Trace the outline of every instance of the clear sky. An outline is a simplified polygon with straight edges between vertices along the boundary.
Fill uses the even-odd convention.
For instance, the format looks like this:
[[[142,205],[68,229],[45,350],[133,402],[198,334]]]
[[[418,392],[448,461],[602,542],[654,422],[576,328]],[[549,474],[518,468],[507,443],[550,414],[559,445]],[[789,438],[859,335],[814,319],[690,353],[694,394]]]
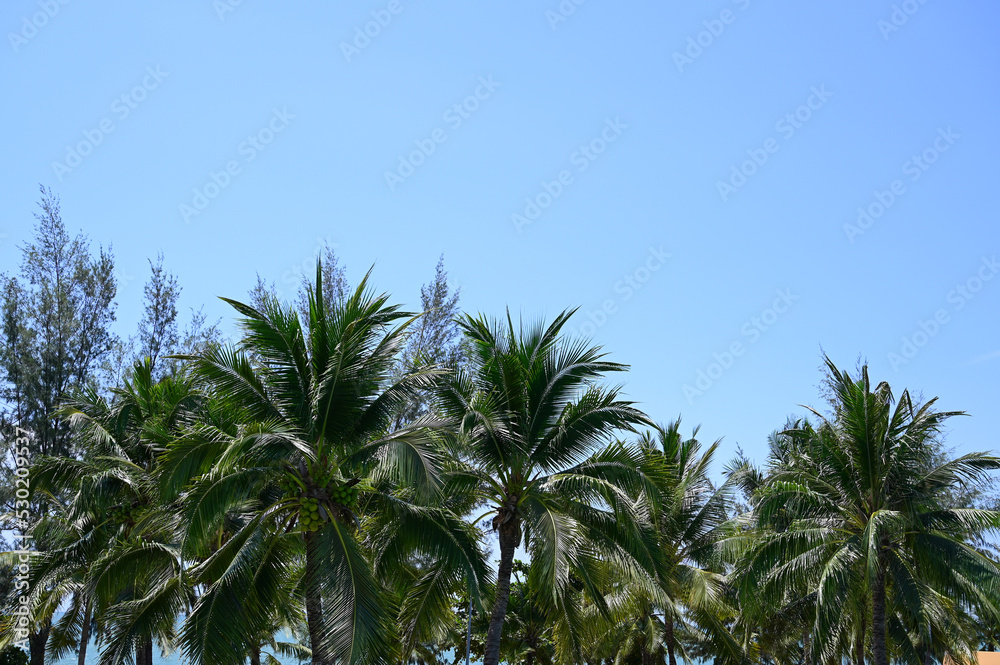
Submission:
[[[66,225],[114,248],[120,272],[119,333],[130,334],[139,316],[148,259],[161,251],[183,287],[182,308],[204,305],[212,318],[232,316],[217,296],[244,297],[258,272],[290,294],[296,271],[310,268],[318,243],[331,242],[355,281],[373,264],[375,284],[412,308],[440,253],[468,311],[550,318],[565,307],[581,306],[572,326],[633,367],[623,378],[628,395],[661,422],[680,415],[707,440],[724,437],[723,460],[739,445],[760,461],[768,434],[803,404],[817,405],[821,347],[843,368],[866,357],[875,379],[941,397],[941,408],[969,410],[973,417],[952,422],[949,443],[963,451],[998,448],[1000,368],[997,196],[1000,6],[981,0],[848,0],[822,3],[751,0],[671,3],[556,0],[530,2],[185,0],[169,3],[5,0],[0,8],[2,113],[0,177],[0,271],[17,268],[20,244],[29,239],[39,182],[60,194]]]

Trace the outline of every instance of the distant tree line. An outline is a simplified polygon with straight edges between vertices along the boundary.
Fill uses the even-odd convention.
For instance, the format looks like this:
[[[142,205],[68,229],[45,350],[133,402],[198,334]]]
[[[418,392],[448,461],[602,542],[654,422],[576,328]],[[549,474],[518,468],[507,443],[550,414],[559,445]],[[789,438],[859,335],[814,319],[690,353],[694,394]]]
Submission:
[[[571,309],[544,323],[465,313],[440,259],[431,281],[420,289],[421,312],[407,312],[373,287],[371,270],[353,285],[332,247],[326,247],[291,302],[260,276],[244,300],[226,300],[238,316],[239,336],[227,340],[199,309],[181,330],[178,309],[181,286],[160,253],[151,259],[142,318],[129,338],[115,336],[117,286],[112,251],[67,234],[56,196],[43,189],[33,240],[23,245],[19,274],[4,274],[0,344],[0,429],[5,445],[0,477],[6,551],[0,557],[0,663],[39,665],[72,655],[82,665],[93,642],[103,665],[151,665],[157,652],[179,652],[187,662],[211,665],[276,663],[457,665],[469,653],[486,665],[506,663],[618,665],[711,661],[714,665],[863,665],[967,663],[1000,641],[1000,563],[993,538],[1000,527],[994,480],[1000,458],[989,452],[954,455],[942,445],[947,420],[963,415],[871,379],[866,364],[846,372],[824,357],[822,396],[828,404],[776,429],[760,466],[739,451],[714,481],[720,440],[707,445],[675,421],[658,425],[608,380],[629,370],[590,342],[566,335]],[[17,445],[30,451],[29,492],[18,494]]]

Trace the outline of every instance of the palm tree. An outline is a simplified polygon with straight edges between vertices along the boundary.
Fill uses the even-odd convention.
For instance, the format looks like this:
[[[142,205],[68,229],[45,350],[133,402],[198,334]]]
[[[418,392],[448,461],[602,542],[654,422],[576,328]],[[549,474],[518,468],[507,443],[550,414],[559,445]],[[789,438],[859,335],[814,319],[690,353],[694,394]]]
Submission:
[[[651,592],[630,580],[625,572],[615,570],[611,569],[606,585],[604,599],[609,609],[607,612],[584,596],[580,598],[581,612],[584,617],[583,641],[585,645],[582,660],[588,663],[602,663],[613,662],[619,665],[649,665],[654,662],[661,663],[666,659],[664,613],[657,610],[650,600],[650,596],[657,596],[656,587]]]
[[[136,362],[121,387],[114,391],[110,401],[90,388],[65,401],[59,412],[73,430],[84,453],[82,460],[49,457],[37,459],[33,475],[34,486],[54,502],[68,496],[61,545],[45,553],[39,569],[42,587],[72,590],[72,602],[60,622],[55,625],[49,641],[55,656],[75,643],[79,646],[79,663],[84,662],[93,616],[105,645],[101,659],[102,665],[117,665],[134,656],[137,665],[152,665],[154,640],[166,648],[173,644],[176,616],[190,601],[190,591],[182,586],[176,547],[177,525],[171,507],[163,502],[159,491],[157,457],[166,438],[187,420],[198,399],[183,376],[153,381],[151,360]]]
[[[710,466],[722,440],[717,440],[702,453],[696,427],[690,438],[681,436],[679,419],[663,427],[657,427],[654,435],[646,434],[640,444],[644,459],[644,471],[653,481],[660,498],[653,502],[645,496],[643,510],[648,511],[657,534],[660,547],[667,557],[668,565],[666,574],[658,579],[661,596],[647,600],[662,611],[663,639],[669,665],[676,665],[675,652],[678,646],[675,634],[678,624],[685,624],[685,629],[700,631],[715,644],[718,654],[737,662],[743,658],[740,650],[719,617],[725,614],[724,581],[718,544],[723,537],[731,498],[731,488],[727,482],[716,488],[709,478]]]
[[[81,533],[90,528],[86,519],[70,520],[72,504],[65,493],[43,496],[37,483],[31,480],[32,500],[46,509],[36,520],[21,519],[18,528],[26,535],[47,543],[47,550],[23,553],[18,551],[0,553],[0,565],[6,571],[17,571],[20,565],[27,564],[27,570],[21,570],[21,579],[17,580],[11,575],[5,575],[0,613],[0,646],[5,647],[22,639],[15,629],[27,629],[32,662],[43,662],[48,654],[57,658],[77,647],[82,621],[82,581],[95,552],[93,547],[73,549],[72,545],[79,542]],[[19,624],[19,613],[26,611],[21,599],[27,603],[26,626]],[[63,616],[53,623],[61,606],[66,608]]]
[[[519,560],[515,560],[513,567],[514,582],[512,583],[506,620],[507,624],[501,644],[501,652],[506,662],[520,662],[526,665],[553,665],[556,658],[556,651],[552,633],[553,623],[543,607],[537,601],[538,592],[537,587],[538,579],[537,568],[533,571],[530,566]]]
[[[917,648],[921,632],[959,660],[969,659],[975,648],[975,634],[963,627],[962,615],[972,609],[985,618],[997,616],[1000,567],[970,544],[973,535],[1000,529],[1000,512],[947,506],[944,500],[957,486],[988,483],[988,472],[1000,469],[1000,458],[975,452],[935,464],[933,444],[946,420],[963,412],[935,412],[936,397],[921,405],[914,402],[905,390],[896,401],[887,382],[872,387],[866,365],[857,377],[839,371],[827,357],[827,382],[833,411],[829,418],[813,410],[822,423],[816,428],[803,426],[789,430],[784,444],[770,462],[767,478],[756,495],[753,515],[766,534],[749,553],[740,572],[743,602],[779,597],[787,590],[809,586],[817,593],[812,654],[825,662],[838,661],[853,641],[855,661],[863,665],[868,643],[874,665],[888,665],[890,658],[918,665],[923,661]]]
[[[409,512],[430,510],[448,518],[452,529],[479,548],[484,538],[482,531],[465,521],[456,520],[453,516],[469,516],[476,506],[476,497],[462,477],[454,475],[455,459],[444,457],[439,468],[441,492],[424,497],[414,487],[402,488],[388,478],[382,478],[374,484],[384,494],[392,494],[402,502],[368,511],[361,521],[359,533],[377,576],[391,595],[398,610],[395,621],[401,661],[434,662],[431,654],[448,650],[451,645],[461,642],[464,651],[466,632],[463,628],[459,637],[456,632],[456,595],[464,596],[463,609],[469,608],[469,598],[482,610],[479,585],[485,581],[486,569],[480,571],[481,579],[469,578],[467,569],[446,556],[411,556],[422,548],[418,539],[406,543],[407,538],[422,536],[410,526]],[[480,551],[476,560],[485,566],[485,556]]]
[[[219,406],[220,418],[208,417],[168,449],[166,485],[183,495],[188,526],[184,548],[207,556],[193,573],[205,590],[182,630],[183,650],[195,662],[234,663],[251,647],[274,621],[273,613],[289,584],[297,584],[303,597],[313,665],[384,660],[398,647],[391,638],[391,615],[363,539],[368,519],[392,514],[393,530],[384,534],[376,569],[419,559],[462,570],[476,596],[487,574],[478,545],[468,525],[427,499],[438,493],[440,453],[425,420],[394,430],[391,425],[396,414],[415,394],[429,387],[439,370],[429,367],[397,377],[394,373],[410,316],[368,290],[368,275],[351,295],[331,305],[322,294],[322,265],[317,266],[316,286],[308,291],[309,319],[304,327],[296,312],[268,296],[256,308],[227,299],[242,316],[243,336],[238,348],[216,348],[186,359]]]
[[[460,473],[488,505],[493,529],[498,533],[500,553],[496,591],[485,648],[484,665],[498,665],[515,549],[524,541],[539,576],[539,603],[568,623],[576,622],[577,608],[569,602],[571,570],[597,596],[599,589],[587,570],[602,556],[654,570],[657,557],[648,532],[643,532],[628,519],[633,506],[628,493],[642,483],[637,450],[619,444],[597,449],[615,432],[649,420],[629,402],[620,400],[618,388],[604,388],[597,384],[604,373],[626,370],[626,366],[605,360],[599,348],[564,340],[559,333],[572,312],[567,310],[546,327],[541,323],[516,331],[508,313],[505,325],[466,315],[458,321],[470,345],[468,364],[439,390],[437,406],[442,414],[455,420],[466,469]]]
[[[34,529],[47,532],[51,548],[43,553],[39,553],[32,568],[35,578],[33,588],[45,590],[37,597],[40,602],[35,610],[37,618],[46,614],[49,608],[53,613],[64,606],[63,616],[53,623],[49,632],[45,652],[53,659],[60,659],[72,650],[77,648],[79,665],[85,663],[93,616],[94,603],[92,594],[88,592],[87,582],[90,566],[109,545],[112,529],[103,528],[97,515],[81,514],[74,502],[56,494],[48,494],[45,503],[51,506],[49,513],[40,520]],[[36,485],[35,490],[44,489]]]
[[[746,585],[742,569],[738,569],[728,577],[733,606],[740,610],[735,614],[732,629],[742,642],[742,648],[753,660],[773,662],[777,665],[813,665],[811,655],[812,631],[815,620],[815,576],[801,575],[783,585],[768,597],[762,597],[759,589]],[[767,522],[757,519],[749,505],[737,502],[737,511],[730,523],[730,534],[720,544],[728,563],[739,564],[745,561],[748,553],[761,546],[777,531],[783,531],[787,526],[787,515],[781,513]],[[766,473],[750,461],[740,450],[724,471],[729,483],[740,489],[745,501],[755,504],[767,481]],[[768,439],[769,459],[772,465],[787,458],[797,439],[803,436],[801,421],[789,420],[782,430],[772,432]],[[854,625],[863,625],[863,620],[858,622],[859,613],[852,611],[843,613],[854,618]],[[854,645],[844,645],[840,652],[847,654]]]
[[[658,547],[665,558],[665,566],[652,587],[622,577],[606,599],[612,610],[610,620],[603,620],[598,612],[592,610],[590,621],[599,627],[597,641],[611,646],[611,655],[617,660],[636,658],[644,665],[666,660],[670,665],[676,665],[678,652],[691,660],[678,636],[685,634],[710,647],[721,660],[736,663],[743,661],[743,652],[723,622],[734,613],[726,602],[726,588],[719,545],[726,533],[731,490],[727,482],[716,488],[709,478],[710,465],[722,440],[715,442],[703,452],[695,430],[690,439],[681,436],[679,419],[643,435],[638,444],[642,458],[642,470],[651,483],[650,491],[638,496],[636,512],[647,515],[656,535]]]

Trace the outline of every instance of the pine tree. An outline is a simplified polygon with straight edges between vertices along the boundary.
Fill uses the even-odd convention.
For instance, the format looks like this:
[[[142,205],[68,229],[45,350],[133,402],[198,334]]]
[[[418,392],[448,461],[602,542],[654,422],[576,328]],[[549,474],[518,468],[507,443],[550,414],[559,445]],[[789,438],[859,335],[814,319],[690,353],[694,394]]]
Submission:
[[[96,255],[91,254],[87,237],[81,234],[70,240],[61,217],[59,199],[49,190],[42,187],[41,214],[37,212],[34,239],[23,247],[20,277],[8,275],[0,277],[4,283],[2,347],[0,351],[0,395],[6,420],[32,432],[32,452],[50,455],[68,455],[73,451],[68,430],[53,414],[63,396],[94,381],[96,368],[113,346],[115,338],[109,327],[115,320],[116,285],[112,252],[101,247]]]
[[[61,218],[59,199],[48,189],[41,187],[40,213],[35,213],[34,239],[22,247],[20,276],[3,275],[4,294],[2,303],[3,325],[0,353],[0,422],[6,440],[15,426],[28,431],[30,457],[41,455],[74,457],[76,452],[69,428],[55,414],[60,402],[73,391],[93,385],[96,381],[95,371],[117,341],[109,328],[115,319],[116,280],[112,252],[102,247],[92,256],[87,237],[82,233],[71,239]],[[31,665],[42,665],[51,621],[50,616],[39,618],[38,626],[29,637]],[[33,501],[31,514],[34,521],[42,517],[43,505]],[[33,544],[38,551],[45,551],[49,544],[37,537]],[[13,503],[4,507],[5,511],[13,509]]]
[[[332,305],[343,303],[351,291],[351,287],[346,277],[346,267],[340,264],[333,247],[326,243],[319,253],[317,259],[322,265],[322,287],[324,300]],[[300,285],[297,295],[296,305],[304,321],[309,321],[309,290],[314,287],[313,283],[304,273],[300,279]]]
[[[444,266],[444,256],[440,255],[433,280],[421,287],[421,307],[424,315],[413,326],[400,360],[400,373],[406,373],[427,365],[436,365],[455,369],[462,363],[464,352],[460,331],[456,320],[461,312],[459,305],[460,289],[451,289]],[[416,396],[401,412],[397,419],[397,426],[414,421],[429,410],[430,394],[423,393]]]
[[[163,376],[162,367],[156,366],[163,356],[175,351],[178,343],[177,304],[181,289],[178,285],[176,276],[163,268],[164,257],[161,251],[155,264],[150,259],[151,276],[144,288],[145,302],[145,314],[139,328],[140,357],[150,357],[154,377]]]

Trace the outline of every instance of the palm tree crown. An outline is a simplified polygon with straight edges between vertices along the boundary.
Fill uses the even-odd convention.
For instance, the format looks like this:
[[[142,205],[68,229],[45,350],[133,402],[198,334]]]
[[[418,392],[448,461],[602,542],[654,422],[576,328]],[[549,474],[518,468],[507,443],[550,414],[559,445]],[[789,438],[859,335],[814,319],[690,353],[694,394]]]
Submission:
[[[470,343],[469,366],[454,377],[439,393],[438,408],[458,423],[466,475],[488,507],[500,544],[497,592],[487,638],[484,665],[497,665],[515,549],[524,539],[546,595],[539,600],[568,626],[575,623],[577,608],[569,601],[571,569],[598,596],[597,586],[587,572],[601,555],[617,560],[635,556],[652,570],[655,555],[626,518],[633,507],[626,489],[641,481],[638,450],[619,445],[598,449],[616,431],[649,421],[630,402],[619,400],[619,389],[601,387],[598,382],[605,373],[626,370],[625,366],[605,360],[599,348],[563,339],[559,333],[572,312],[563,312],[548,326],[538,324],[517,330],[509,316],[504,324],[467,316],[459,322]]]
[[[476,593],[485,573],[478,545],[468,526],[442,509],[410,502],[408,498],[434,495],[439,486],[439,456],[425,422],[419,421],[394,431],[391,426],[397,411],[418,391],[427,389],[438,370],[432,367],[397,376],[397,360],[410,316],[367,290],[367,276],[352,295],[332,305],[325,302],[321,288],[322,270],[318,265],[316,285],[309,293],[309,320],[304,327],[293,310],[268,297],[259,309],[228,300],[243,316],[243,338],[238,348],[218,348],[191,359],[197,376],[208,385],[226,417],[202,423],[168,452],[171,486],[178,490],[195,479],[185,498],[189,520],[188,548],[208,556],[196,572],[208,587],[184,628],[183,640],[188,656],[212,663],[236,662],[243,657],[229,645],[234,640],[249,649],[274,622],[273,612],[287,587],[302,589],[313,663],[385,661],[395,652],[390,611],[372,567],[371,544],[365,542],[365,520],[384,512],[393,515],[396,527],[389,538],[378,543],[379,565],[386,569],[420,555],[462,569]],[[228,608],[238,601],[245,611],[236,614]]]
[[[953,629],[972,610],[993,621],[1000,567],[969,545],[970,536],[1000,528],[1000,512],[949,507],[942,501],[950,487],[988,482],[987,472],[1000,468],[1000,458],[978,452],[935,463],[933,442],[947,419],[963,413],[934,411],[935,397],[920,406],[904,391],[896,401],[887,382],[872,386],[865,366],[857,378],[837,369],[827,358],[828,382],[833,410],[829,418],[815,411],[822,423],[816,428],[804,425],[785,432],[762,487],[757,492],[753,515],[766,534],[745,560],[741,574],[744,604],[751,606],[780,597],[788,589],[806,584],[816,591],[816,615],[812,644],[816,661],[835,662],[853,645],[855,660],[862,664],[868,644],[875,665],[887,665],[890,657],[916,665],[923,660],[917,646],[933,634],[941,649],[960,659],[968,659],[976,646],[964,640],[969,631]]]

